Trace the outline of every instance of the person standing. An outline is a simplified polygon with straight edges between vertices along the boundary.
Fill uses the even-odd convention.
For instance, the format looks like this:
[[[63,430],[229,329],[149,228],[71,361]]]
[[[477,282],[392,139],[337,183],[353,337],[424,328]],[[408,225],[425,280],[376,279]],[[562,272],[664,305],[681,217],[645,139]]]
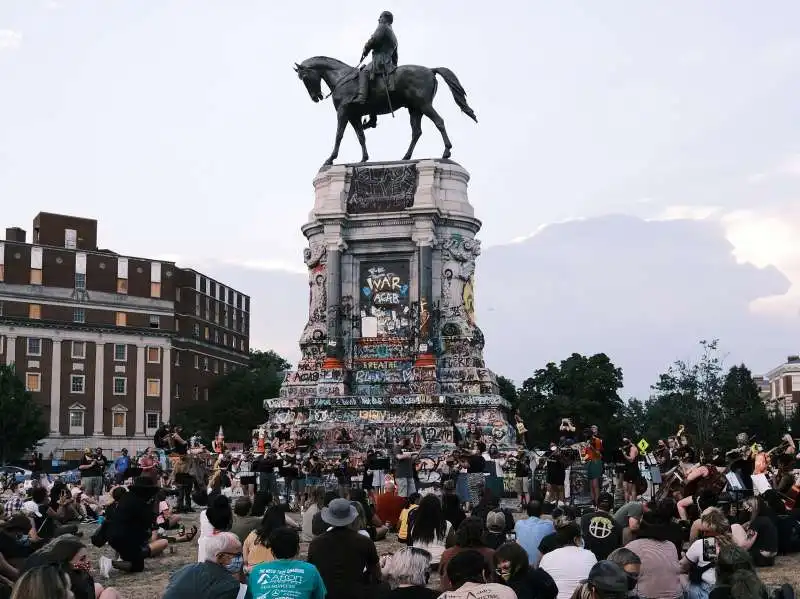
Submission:
[[[121,451],[121,455],[114,460],[114,469],[115,473],[114,480],[114,485],[122,485],[127,477],[127,472],[130,467],[130,460],[127,449],[124,447]]]
[[[517,494],[520,502],[519,506],[521,510],[527,505],[528,499],[529,482],[531,474],[531,470],[526,458],[525,451],[521,448],[517,455],[515,470],[515,485]]]
[[[599,498],[603,474],[603,463],[602,458],[603,446],[603,442],[599,435],[599,430],[597,425],[592,425],[590,429],[590,436],[588,441],[588,445],[585,450],[585,455],[587,462],[587,477],[590,482],[591,492],[593,504],[597,505]]]
[[[410,438],[404,438],[401,442],[399,450],[396,454],[395,479],[399,496],[406,498],[416,491],[416,487],[414,479],[414,460],[417,454],[412,449]]]
[[[103,492],[103,475],[107,461],[102,454],[102,450],[93,451],[87,447],[81,460],[79,467],[81,475],[81,484],[86,494],[91,497],[100,497]]]
[[[629,438],[623,438],[623,447],[624,469],[623,473],[624,489],[624,502],[630,502],[635,501],[637,494],[637,483],[641,475],[638,462],[639,455],[639,451]]]

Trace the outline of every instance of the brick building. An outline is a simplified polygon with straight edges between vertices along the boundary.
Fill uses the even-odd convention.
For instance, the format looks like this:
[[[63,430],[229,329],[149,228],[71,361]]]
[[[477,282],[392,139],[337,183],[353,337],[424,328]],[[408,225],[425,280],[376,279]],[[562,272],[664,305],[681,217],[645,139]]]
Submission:
[[[796,355],[787,356],[786,362],[769,371],[764,377],[769,386],[769,393],[765,402],[769,410],[773,412],[780,412],[786,419],[791,419],[795,413],[800,402],[800,356]]]
[[[159,423],[168,421],[175,412],[195,401],[206,401],[213,379],[248,363],[250,298],[194,270],[177,267],[175,263],[121,255],[97,247],[97,220],[41,212],[34,220],[31,244],[22,228],[7,228],[5,241],[0,241],[0,361],[13,365],[43,410],[51,432],[42,449],[46,453],[92,446],[112,449],[145,447]]]

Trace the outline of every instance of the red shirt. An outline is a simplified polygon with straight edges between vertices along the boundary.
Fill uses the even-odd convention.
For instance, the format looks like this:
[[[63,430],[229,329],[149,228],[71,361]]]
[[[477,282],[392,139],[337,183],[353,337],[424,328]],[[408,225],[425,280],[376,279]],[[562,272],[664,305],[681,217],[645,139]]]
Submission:
[[[396,529],[401,511],[405,507],[406,499],[402,497],[398,496],[396,492],[387,492],[376,495],[375,504],[375,511],[382,522],[389,522],[393,529]]]

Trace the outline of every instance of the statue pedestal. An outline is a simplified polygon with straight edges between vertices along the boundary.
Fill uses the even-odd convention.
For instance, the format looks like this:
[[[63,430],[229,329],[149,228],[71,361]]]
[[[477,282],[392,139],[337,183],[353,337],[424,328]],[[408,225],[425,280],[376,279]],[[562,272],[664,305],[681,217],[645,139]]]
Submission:
[[[454,445],[474,425],[486,443],[506,447],[515,446],[516,436],[506,417],[509,406],[498,394],[496,379],[483,362],[484,337],[474,318],[474,271],[481,244],[474,238],[481,226],[467,197],[468,172],[459,165],[444,159],[332,166],[321,170],[314,179],[315,204],[302,230],[310,244],[303,254],[309,270],[309,317],[300,340],[302,357],[297,369],[287,374],[278,398],[265,400],[270,422],[308,430],[316,446],[329,451],[365,451],[370,445],[387,447],[408,436],[427,453],[438,454]],[[341,429],[347,429],[352,442],[342,443]]]

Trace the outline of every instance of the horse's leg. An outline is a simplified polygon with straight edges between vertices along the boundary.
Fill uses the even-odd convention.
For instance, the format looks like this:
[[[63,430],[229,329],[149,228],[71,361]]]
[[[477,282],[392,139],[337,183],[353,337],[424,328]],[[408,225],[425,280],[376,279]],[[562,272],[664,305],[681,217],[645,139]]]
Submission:
[[[361,162],[367,162],[369,158],[366,146],[366,141],[363,127],[359,116],[354,116],[349,119],[349,121],[354,130],[362,150],[362,157]]]
[[[325,161],[324,165],[332,165],[334,160],[337,158],[339,152],[341,140],[348,121],[345,110],[342,106],[337,112],[337,129],[333,151],[329,158]]]
[[[412,135],[410,144],[406,153],[403,158],[403,160],[407,160],[411,159],[414,149],[422,132],[421,126],[422,112],[416,109],[408,108]]]
[[[444,159],[450,158],[452,145],[446,131],[444,121],[440,115],[436,111],[430,103],[421,107],[421,112],[431,120],[440,132],[444,142],[445,150],[442,157]]]

